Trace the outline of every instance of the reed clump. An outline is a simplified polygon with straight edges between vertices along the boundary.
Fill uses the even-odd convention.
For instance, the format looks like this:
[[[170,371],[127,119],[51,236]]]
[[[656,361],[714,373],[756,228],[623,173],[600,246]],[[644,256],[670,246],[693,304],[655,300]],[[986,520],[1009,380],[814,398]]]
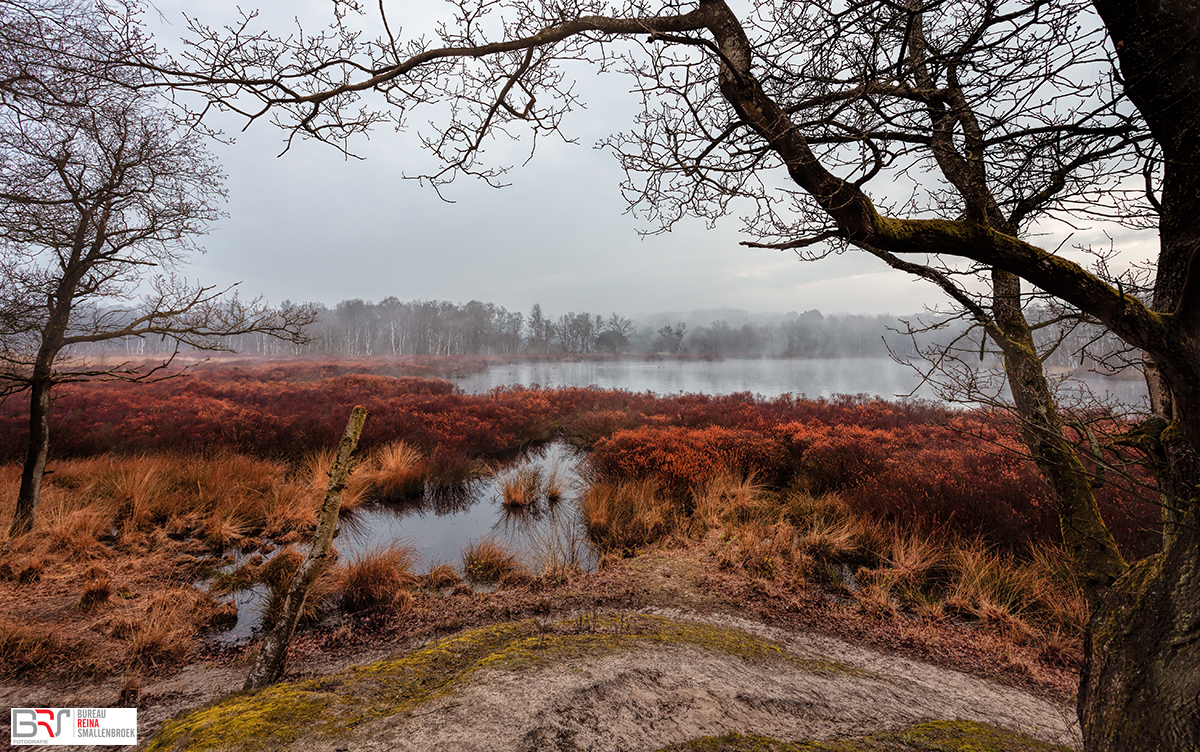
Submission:
[[[472,541],[462,551],[463,568],[468,580],[479,583],[498,583],[506,577],[520,568],[516,554],[506,548],[495,539],[490,537]]]
[[[395,543],[386,546],[369,550],[355,555],[339,567],[333,575],[336,590],[346,611],[354,613],[387,608],[398,602],[417,585],[418,579],[410,570],[419,558],[415,548],[402,544]]]
[[[543,479],[541,469],[533,464],[526,463],[498,475],[498,481],[504,506],[511,508],[526,508],[535,504],[543,497]]]
[[[367,487],[372,498],[383,500],[402,500],[420,497],[424,493],[425,487],[426,465],[424,456],[420,449],[406,441],[396,441],[387,444],[376,450],[357,472],[361,474],[361,480]]]

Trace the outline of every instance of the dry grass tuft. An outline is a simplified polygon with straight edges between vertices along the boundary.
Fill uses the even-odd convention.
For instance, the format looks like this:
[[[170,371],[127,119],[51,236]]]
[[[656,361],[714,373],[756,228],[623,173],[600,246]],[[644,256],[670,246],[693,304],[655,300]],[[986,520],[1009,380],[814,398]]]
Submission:
[[[528,542],[531,561],[536,571],[550,580],[562,583],[588,568],[593,558],[593,552],[587,540],[587,533],[578,515],[561,514],[559,510],[551,510],[551,519],[538,527]]]
[[[812,518],[797,538],[796,545],[800,551],[819,561],[842,561],[850,558],[858,549],[857,543],[858,535],[862,528],[855,519],[849,518],[839,520],[823,517]]]
[[[486,583],[495,583],[501,581],[504,577],[518,568],[516,555],[505,548],[493,538],[484,538],[470,543],[462,552],[463,568],[467,578],[473,582]]]
[[[780,511],[781,516],[799,528],[821,521],[833,523],[844,521],[852,514],[849,507],[841,497],[835,494],[824,494],[820,496],[812,496],[806,489],[795,487],[785,492]]]
[[[451,588],[461,583],[462,579],[450,564],[439,564],[422,578],[423,586],[429,590],[441,590],[447,588]]]
[[[564,471],[559,460],[555,459],[545,475],[542,485],[544,497],[550,504],[555,504],[565,497],[567,490],[567,482]]]
[[[295,482],[282,482],[271,488],[264,505],[267,521],[263,529],[263,535],[286,544],[284,538],[301,530],[315,529],[318,504],[314,502],[313,492],[307,485]]]
[[[691,539],[701,540],[710,530],[719,529],[724,525],[733,526],[749,523],[769,523],[778,518],[777,504],[773,504],[764,487],[756,482],[753,474],[746,476],[721,473],[693,491],[691,499],[691,513],[686,532]]]
[[[203,526],[205,537],[216,549],[221,550],[236,544],[244,538],[250,527],[247,521],[231,515],[217,517],[213,516],[204,521]]]
[[[373,498],[385,500],[399,500],[420,497],[424,491],[426,469],[423,454],[419,449],[403,441],[397,441],[381,447],[358,471]]]
[[[408,593],[417,583],[417,579],[411,572],[411,567],[420,557],[412,547],[394,543],[388,546],[356,554],[333,574],[337,593],[341,596],[343,606],[349,613],[390,607],[402,593]]]
[[[875,583],[861,588],[856,594],[859,612],[869,617],[881,619],[889,619],[897,617],[897,612],[890,589],[886,585]]]
[[[313,505],[315,522],[315,511],[319,506],[329,486],[329,477],[336,459],[336,452],[332,449],[326,449],[317,452],[310,456],[304,466],[311,494],[309,503]],[[344,512],[354,509],[363,504],[371,487],[369,480],[370,472],[359,472],[365,468],[353,467],[342,495],[340,510]]]
[[[95,675],[106,671],[110,668],[108,660],[98,654],[90,643],[67,638],[58,626],[28,623],[7,622],[0,624],[0,675],[18,677],[30,674],[47,672],[70,677]]]
[[[190,653],[195,643],[197,621],[203,621],[213,606],[211,597],[190,587],[162,589],[153,595],[142,618],[136,625],[130,638],[131,666],[150,668],[180,662]]]
[[[107,575],[100,575],[89,578],[86,582],[78,606],[81,610],[88,611],[93,610],[106,603],[114,592],[111,580]]]
[[[98,546],[101,537],[113,531],[116,514],[116,508],[110,503],[98,502],[86,506],[68,511],[60,507],[53,512],[39,514],[37,528],[44,528],[51,546],[55,548],[64,548],[77,553],[86,553]]]
[[[22,585],[33,583],[41,579],[47,565],[45,556],[38,554],[28,554],[26,555],[11,555],[0,561],[0,579],[12,581]]]
[[[898,531],[894,534],[886,562],[892,582],[902,586],[915,586],[922,582],[930,571],[941,565],[945,555],[933,537],[913,534],[903,534]]]
[[[499,579],[498,586],[505,588],[509,588],[530,587],[538,583],[538,578],[526,569],[522,567],[518,566]]]
[[[591,485],[585,492],[581,504],[586,528],[590,537],[601,551],[629,551],[655,542],[676,528],[676,516],[670,500],[662,493],[659,483],[648,480],[614,483],[603,482]]]
[[[1037,644],[1039,659],[1049,665],[1075,670],[1079,670],[1082,666],[1082,640],[1076,635],[1065,634],[1062,630],[1057,629],[1052,632],[1043,634]]]
[[[523,508],[533,505],[539,500],[542,494],[542,481],[541,470],[537,465],[526,464],[501,474],[498,480],[502,495],[504,506],[512,508]]]
[[[278,551],[258,572],[258,579],[268,586],[267,600],[263,610],[262,621],[264,628],[270,628],[278,618],[291,579],[306,555],[293,545],[288,545]],[[330,560],[309,591],[303,605],[300,618],[302,623],[311,623],[325,613],[336,593],[335,577],[331,574],[336,570],[337,554],[336,549],[330,549]]]

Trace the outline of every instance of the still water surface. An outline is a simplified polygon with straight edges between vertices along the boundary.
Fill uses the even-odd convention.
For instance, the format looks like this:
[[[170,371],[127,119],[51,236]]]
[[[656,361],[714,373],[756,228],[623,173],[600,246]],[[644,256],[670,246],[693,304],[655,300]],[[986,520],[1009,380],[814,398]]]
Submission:
[[[518,363],[499,365],[454,381],[466,392],[479,393],[504,385],[541,386],[546,388],[594,386],[663,395],[686,393],[724,394],[748,392],[770,398],[786,394],[813,398],[844,394],[869,394],[891,399],[907,396],[936,399],[935,393],[912,368],[885,357],[813,359],[734,359],[714,361],[604,361]],[[1128,404],[1138,404],[1147,392],[1141,379],[1106,378],[1090,372],[1082,379],[1101,397],[1106,393]]]

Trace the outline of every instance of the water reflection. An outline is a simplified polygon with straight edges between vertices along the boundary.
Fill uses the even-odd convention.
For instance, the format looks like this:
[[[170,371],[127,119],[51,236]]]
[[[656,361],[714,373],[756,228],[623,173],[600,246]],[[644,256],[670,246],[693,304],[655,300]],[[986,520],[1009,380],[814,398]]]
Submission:
[[[907,395],[934,400],[938,395],[912,368],[885,357],[810,359],[733,359],[714,361],[665,360],[659,361],[626,360],[569,362],[565,361],[510,363],[497,365],[454,381],[468,393],[482,393],[498,386],[591,387],[668,395],[684,392],[716,395],[747,392],[773,398],[785,394],[814,398],[845,394],[868,394],[890,399]],[[1146,393],[1145,382],[1138,378],[1108,377],[1092,372],[1081,374],[1082,381],[1098,394],[1107,394],[1127,404],[1138,404]]]
[[[584,560],[582,539],[572,531],[577,521],[573,497],[579,486],[578,457],[571,446],[557,441],[526,453],[490,477],[471,480],[461,485],[427,488],[424,497],[367,504],[343,516],[337,546],[344,556],[401,540],[416,548],[420,557],[419,569],[426,570],[444,562],[458,565],[462,549],[472,540],[495,536],[501,544],[513,548],[529,567],[538,569],[538,560],[548,558],[543,549],[557,545],[575,552],[570,558]],[[540,492],[526,504],[504,504],[504,481],[522,469],[536,468]]]

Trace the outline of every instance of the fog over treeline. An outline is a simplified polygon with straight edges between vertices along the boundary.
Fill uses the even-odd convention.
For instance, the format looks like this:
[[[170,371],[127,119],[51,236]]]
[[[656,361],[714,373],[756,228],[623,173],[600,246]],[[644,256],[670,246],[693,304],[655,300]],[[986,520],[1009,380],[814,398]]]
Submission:
[[[234,351],[250,354],[318,354],[349,357],[381,355],[508,355],[573,356],[595,353],[644,355],[659,354],[737,357],[819,358],[887,356],[889,352],[902,357],[917,356],[917,350],[949,342],[965,331],[965,324],[956,320],[944,327],[910,336],[904,322],[918,317],[848,314],[826,315],[816,309],[763,314],[731,309],[657,313],[634,318],[613,312],[606,315],[584,311],[548,312],[535,304],[528,314],[485,302],[403,301],[390,297],[376,303],[359,299],[346,300],[332,307],[316,304],[317,320],[308,329],[312,344],[301,347],[259,334],[231,337],[226,342]],[[1053,365],[1079,365],[1077,350],[1097,335],[1095,330],[1083,328],[1073,333],[1047,361]],[[134,341],[110,344],[106,350],[132,355],[149,354],[157,343]],[[937,320],[938,315],[924,315],[925,322]]]
[[[319,306],[319,320],[308,329],[314,342],[303,349],[259,335],[240,336],[230,343],[241,352],[266,354],[287,352],[353,356],[388,355],[516,355],[571,356],[596,353],[621,354],[683,354],[734,357],[806,357],[819,358],[886,355],[888,346],[907,353],[913,348],[909,337],[894,331],[900,324],[894,316],[826,315],[816,310],[778,314],[755,314],[733,309],[657,313],[635,319],[618,313],[550,312],[535,304],[528,314],[511,311],[502,306],[476,301],[461,304],[444,301],[401,301],[391,297],[376,303],[356,299],[344,301],[332,307]]]

